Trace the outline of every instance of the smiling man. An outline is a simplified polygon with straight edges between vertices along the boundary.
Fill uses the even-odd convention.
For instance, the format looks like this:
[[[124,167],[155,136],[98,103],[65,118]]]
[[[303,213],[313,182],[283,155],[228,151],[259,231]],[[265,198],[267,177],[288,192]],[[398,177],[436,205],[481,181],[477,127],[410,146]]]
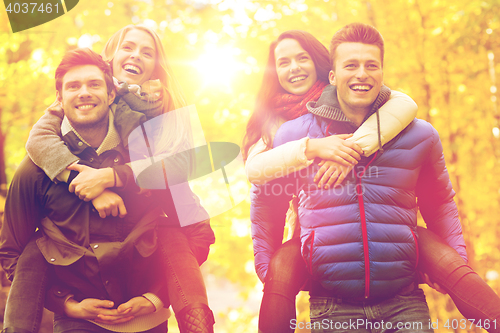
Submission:
[[[107,90],[107,86],[101,69],[94,65],[82,65],[72,68],[61,78],[56,81],[57,99],[65,111],[66,120],[63,126],[68,132],[72,129],[77,133],[91,146],[97,148],[103,141],[108,131],[109,121],[109,106],[113,103],[115,95],[114,89],[110,91]]]
[[[311,276],[310,294],[311,324],[298,326],[311,327],[312,332],[404,332],[432,332],[429,313],[424,294],[416,282],[416,268],[419,258],[416,232],[418,208],[429,228],[440,236],[467,261],[466,252],[456,205],[453,200],[454,193],[446,169],[438,133],[430,124],[422,120],[414,119],[409,126],[373,156],[362,158],[341,186],[329,189],[320,188],[312,181],[319,167],[315,162],[307,169],[258,187],[252,199],[254,218],[259,223],[271,222],[271,216],[285,216],[291,194],[296,193],[299,199],[299,219],[301,230],[302,255]],[[383,66],[384,44],[380,33],[369,25],[354,23],[341,28],[333,37],[330,46],[332,69],[329,76],[331,84],[325,88],[319,100],[308,104],[309,114],[287,122],[280,127],[274,139],[274,147],[306,137],[319,138],[335,134],[352,133],[389,98],[390,90],[383,85]]]

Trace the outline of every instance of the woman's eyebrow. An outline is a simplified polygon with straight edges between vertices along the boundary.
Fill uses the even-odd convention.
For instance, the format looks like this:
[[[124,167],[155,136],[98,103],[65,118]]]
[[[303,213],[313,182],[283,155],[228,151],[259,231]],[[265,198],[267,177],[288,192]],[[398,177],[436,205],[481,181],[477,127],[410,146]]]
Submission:
[[[285,60],[291,58],[288,56],[282,56],[278,58],[277,57],[276,62],[277,62],[281,60]]]
[[[155,52],[155,49],[147,46],[142,48],[144,49],[142,50],[152,51],[150,52]]]

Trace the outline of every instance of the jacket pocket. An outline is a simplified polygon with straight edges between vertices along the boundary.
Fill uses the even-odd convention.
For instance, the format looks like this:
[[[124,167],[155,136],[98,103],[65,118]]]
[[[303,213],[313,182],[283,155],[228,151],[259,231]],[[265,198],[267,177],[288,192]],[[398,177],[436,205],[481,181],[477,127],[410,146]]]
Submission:
[[[310,275],[313,275],[312,270],[312,262],[313,248],[314,244],[315,230],[313,230],[309,236],[308,236],[304,242],[302,249],[302,253],[303,257],[306,262],[308,270]]]
[[[310,297],[310,317],[311,321],[321,321],[322,319],[329,318],[329,315],[336,311],[337,306],[338,307],[333,298],[329,297]]]

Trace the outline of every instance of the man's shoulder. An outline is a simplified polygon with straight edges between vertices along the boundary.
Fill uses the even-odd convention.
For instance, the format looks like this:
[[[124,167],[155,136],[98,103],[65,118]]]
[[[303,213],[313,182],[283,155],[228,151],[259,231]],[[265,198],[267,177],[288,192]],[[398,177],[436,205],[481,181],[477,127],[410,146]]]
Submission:
[[[413,168],[417,165],[427,160],[429,156],[433,156],[437,153],[442,153],[442,147],[437,130],[427,121],[420,119],[414,119],[402,132],[387,144],[384,148],[387,152],[381,155],[386,157],[383,160],[391,165],[396,161],[402,165],[406,165],[406,168]],[[399,160],[404,156],[405,163]]]
[[[428,122],[422,119],[415,118],[403,131],[401,134],[401,140],[416,140],[420,142],[427,141],[429,140],[434,143],[439,139],[439,135],[436,129]]]
[[[314,123],[315,117],[312,113],[308,113],[304,115],[292,120],[283,123],[277,131],[274,140],[274,146],[280,145],[286,142],[297,140],[306,137],[312,124]]]

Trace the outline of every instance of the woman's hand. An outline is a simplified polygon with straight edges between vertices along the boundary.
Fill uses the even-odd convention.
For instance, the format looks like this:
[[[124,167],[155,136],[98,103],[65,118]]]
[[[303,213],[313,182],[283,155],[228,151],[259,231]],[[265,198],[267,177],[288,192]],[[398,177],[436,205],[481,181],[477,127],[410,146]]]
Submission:
[[[443,289],[440,285],[432,281],[428,275],[428,274],[418,271],[420,274],[420,283],[425,283],[429,285],[430,287],[443,294],[447,294],[447,291]]]
[[[351,171],[353,169],[354,165],[351,164],[348,166],[332,161],[326,161],[324,160],[319,163],[320,168],[316,174],[313,181],[318,184],[318,187],[321,188],[328,189],[334,184],[333,186],[339,186],[346,177]]]
[[[306,151],[306,156],[308,159],[317,158],[336,162],[345,166],[353,166],[359,161],[363,153],[360,147],[356,143],[344,140],[352,136],[352,134],[342,134],[340,135],[332,135],[324,138],[316,139],[310,139],[307,144]]]
[[[71,182],[69,185],[69,191],[75,193],[81,199],[85,201],[91,201],[100,195],[106,188],[114,186],[114,178],[113,169],[111,168],[96,169],[75,163],[74,163],[66,168],[69,170],[79,171],[79,173]]]
[[[122,219],[127,213],[124,203],[121,197],[117,194],[107,189],[105,189],[99,196],[92,200],[94,207],[98,212],[100,217],[104,218],[109,215],[118,216]]]

